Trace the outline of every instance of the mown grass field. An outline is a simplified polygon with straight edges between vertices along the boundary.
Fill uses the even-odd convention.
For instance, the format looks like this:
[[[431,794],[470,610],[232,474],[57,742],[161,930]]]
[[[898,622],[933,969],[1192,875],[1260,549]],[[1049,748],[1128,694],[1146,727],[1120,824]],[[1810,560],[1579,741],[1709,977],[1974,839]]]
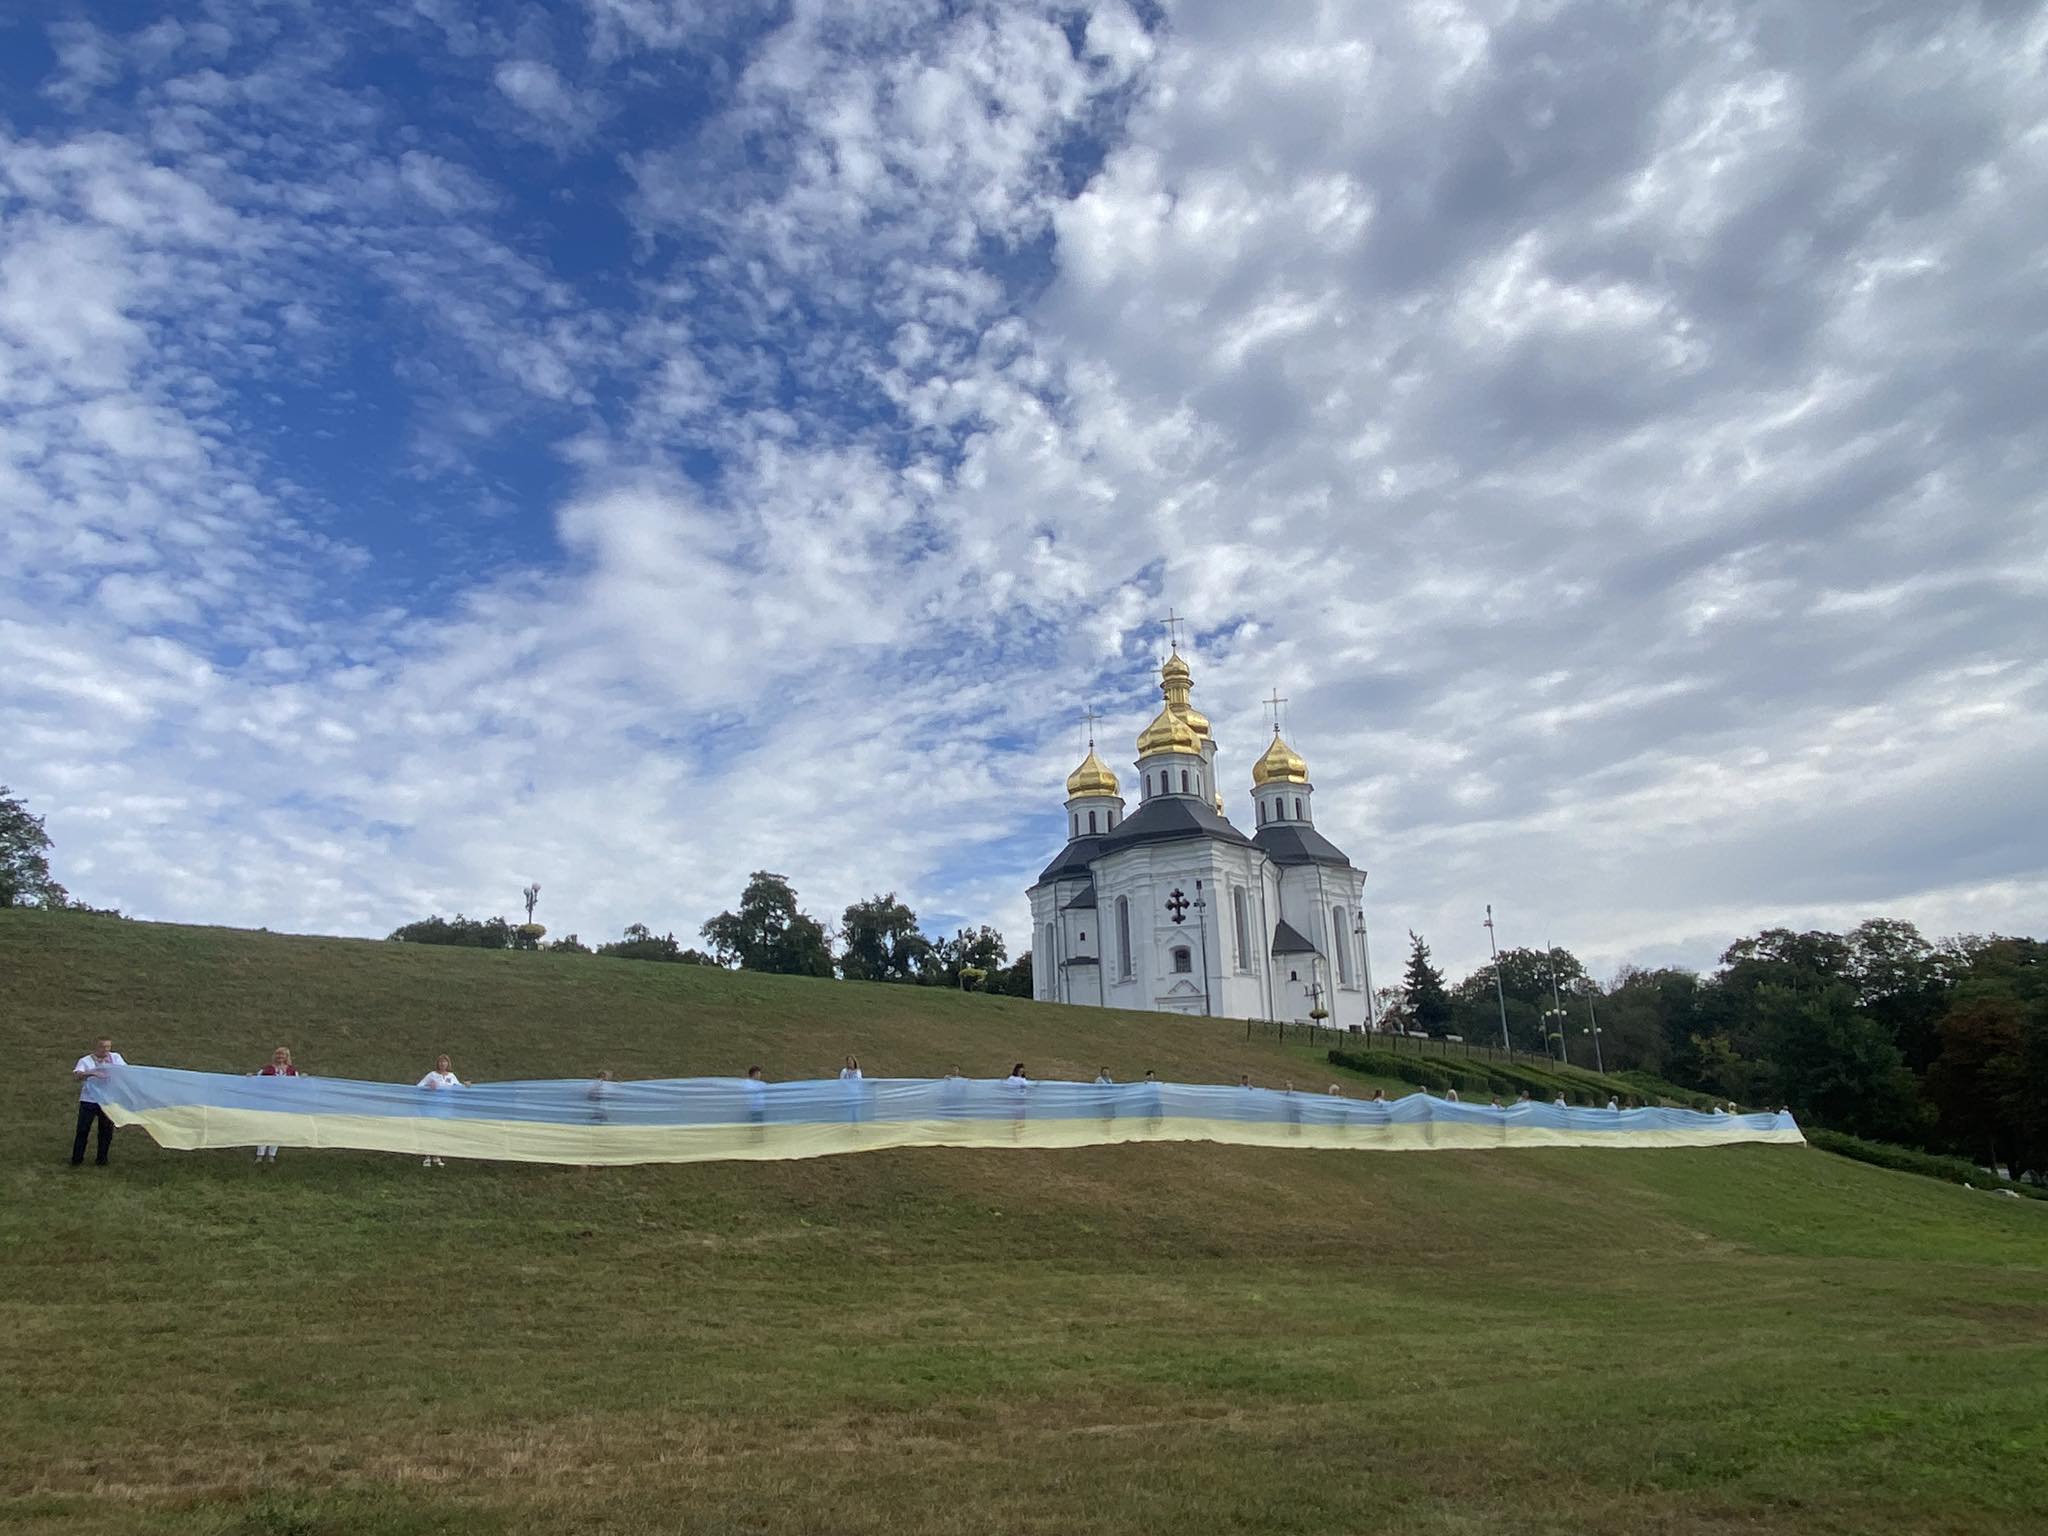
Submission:
[[[0,1524],[27,1531],[226,1533],[502,1531],[863,1532],[2011,1532],[2043,1528],[2048,1502],[2048,1210],[1791,1148],[1374,1155],[1170,1145],[1048,1153],[893,1152],[804,1163],[586,1170],[469,1164],[431,1173],[402,1158],[289,1152],[271,1169],[232,1153],[170,1154],[125,1131],[109,1170],[67,1168],[72,1060],[103,1031],[135,1061],[246,1071],[283,1040],[313,1072],[410,1079],[444,1048],[468,1077],[729,1072],[759,1060],[777,1078],[826,1073],[850,1048],[878,1075],[1000,1071],[1021,1056],[1037,1074],[1328,1080],[1312,1052],[1245,1041],[1238,1026],[573,957],[480,953],[0,912]]]

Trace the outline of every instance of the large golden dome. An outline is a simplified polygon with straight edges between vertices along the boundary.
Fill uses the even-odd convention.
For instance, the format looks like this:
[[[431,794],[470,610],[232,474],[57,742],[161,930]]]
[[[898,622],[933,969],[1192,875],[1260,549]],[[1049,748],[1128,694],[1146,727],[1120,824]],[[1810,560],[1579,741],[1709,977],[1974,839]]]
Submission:
[[[1306,784],[1308,780],[1306,763],[1284,740],[1276,730],[1273,741],[1253,766],[1253,784],[1255,788],[1261,788],[1273,783],[1291,783]]]
[[[1137,739],[1137,755],[1141,758],[1158,753],[1180,753],[1200,757],[1200,739],[1188,721],[1170,704],[1163,708]]]
[[[1114,773],[1098,755],[1092,745],[1082,763],[1069,775],[1066,782],[1068,798],[1091,797],[1118,797],[1120,793],[1119,783]]]

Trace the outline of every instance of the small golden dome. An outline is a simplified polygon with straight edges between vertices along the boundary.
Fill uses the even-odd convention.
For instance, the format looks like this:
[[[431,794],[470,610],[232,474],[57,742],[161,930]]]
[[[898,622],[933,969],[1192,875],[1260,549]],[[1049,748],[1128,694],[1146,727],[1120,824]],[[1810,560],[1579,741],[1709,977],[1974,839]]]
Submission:
[[[1091,797],[1116,797],[1120,795],[1119,783],[1114,773],[1098,755],[1091,744],[1089,751],[1081,764],[1068,777],[1066,783],[1068,798]]]
[[[1157,753],[1178,753],[1200,756],[1200,740],[1191,725],[1170,704],[1163,708],[1137,739],[1137,755],[1141,758]]]
[[[1306,784],[1308,780],[1306,763],[1282,738],[1276,730],[1272,743],[1253,766],[1253,784],[1256,789],[1277,782]]]
[[[1185,722],[1198,738],[1198,746],[1211,737],[1211,724],[1208,717],[1193,707],[1190,701],[1191,671],[1186,661],[1175,650],[1162,665],[1160,688],[1168,707]]]

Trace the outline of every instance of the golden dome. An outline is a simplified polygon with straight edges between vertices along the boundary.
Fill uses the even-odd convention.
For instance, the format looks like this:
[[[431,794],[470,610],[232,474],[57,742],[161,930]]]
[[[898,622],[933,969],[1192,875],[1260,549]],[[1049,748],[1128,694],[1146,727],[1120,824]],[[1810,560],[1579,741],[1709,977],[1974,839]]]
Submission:
[[[1308,780],[1306,763],[1282,738],[1276,730],[1272,743],[1253,766],[1253,786],[1258,788],[1277,782],[1306,784]]]
[[[1157,753],[1181,753],[1200,757],[1200,739],[1190,724],[1170,704],[1163,708],[1137,739],[1137,755],[1141,758]]]
[[[1067,797],[1116,797],[1120,795],[1119,783],[1114,773],[1098,755],[1092,745],[1082,763],[1066,778]]]

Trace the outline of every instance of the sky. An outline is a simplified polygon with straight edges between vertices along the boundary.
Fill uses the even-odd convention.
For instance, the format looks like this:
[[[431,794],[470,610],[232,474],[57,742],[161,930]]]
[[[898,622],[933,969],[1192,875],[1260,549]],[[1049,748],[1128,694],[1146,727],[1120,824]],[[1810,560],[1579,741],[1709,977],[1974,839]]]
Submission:
[[[1125,784],[1175,610],[1239,826],[1274,690],[1316,785],[1317,823],[1365,869],[1375,971],[1390,980],[1415,929],[1455,973],[1484,958],[1489,901],[1504,944],[1567,945],[1593,965],[1708,963],[1741,933],[1901,916],[1940,932],[2041,932],[2048,894],[2048,11],[2030,4],[1211,3],[780,3],[152,2],[0,7],[0,778],[47,817],[57,875],[81,898],[150,918],[376,936],[425,913],[515,914],[530,880],[549,931],[601,941],[635,921],[690,937],[760,867],[785,874],[828,927],[849,900],[895,890],[936,930],[984,922],[1028,936],[1025,889],[1058,847],[1086,708]]]

